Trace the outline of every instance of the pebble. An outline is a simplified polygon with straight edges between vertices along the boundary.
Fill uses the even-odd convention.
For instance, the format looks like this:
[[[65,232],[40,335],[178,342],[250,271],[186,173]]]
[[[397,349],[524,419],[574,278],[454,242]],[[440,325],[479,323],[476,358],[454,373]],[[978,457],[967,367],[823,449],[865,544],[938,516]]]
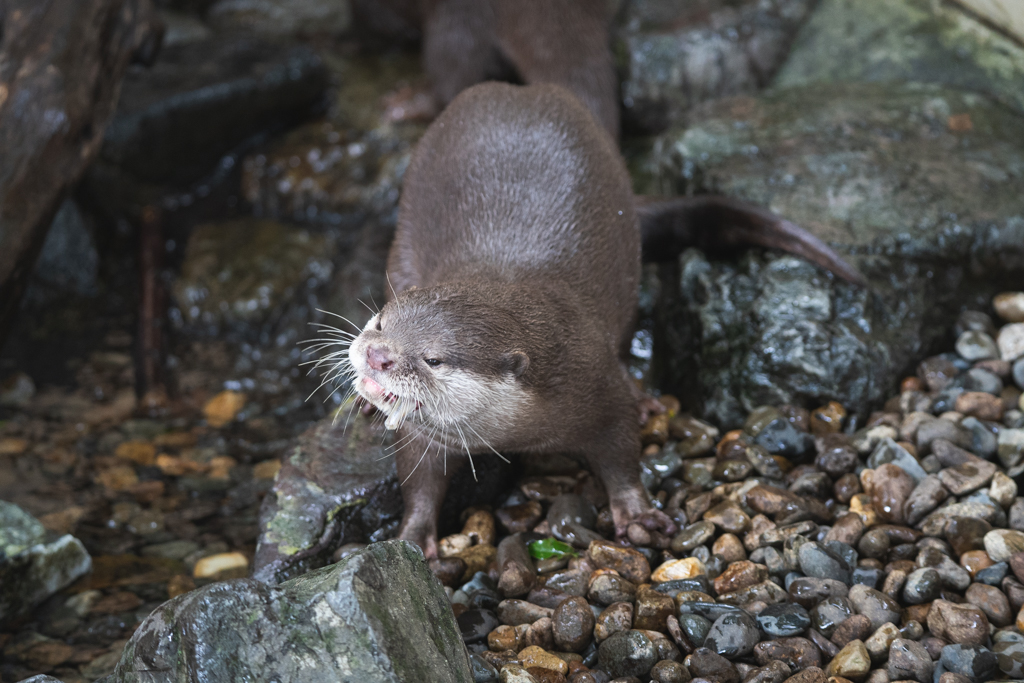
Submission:
[[[902,525],[905,521],[904,505],[918,483],[905,471],[900,467],[894,464],[886,463],[875,469],[872,479],[871,492],[873,506],[881,521]]]
[[[233,421],[244,406],[246,401],[246,395],[242,393],[226,390],[217,394],[204,405],[202,411],[209,425],[214,428],[220,428]]]
[[[871,660],[876,663],[884,662],[887,658],[892,642],[896,639],[902,637],[899,630],[893,623],[889,622],[877,628],[865,641],[865,646],[869,653]]]
[[[741,541],[736,535],[729,533],[724,533],[715,541],[712,547],[712,553],[721,557],[727,563],[737,562],[746,559],[746,552]]]
[[[888,655],[887,674],[892,681],[913,680],[922,683],[931,683],[934,670],[934,665],[931,657],[923,645],[918,642],[901,638],[892,640]]]
[[[1013,622],[1013,616],[1008,599],[1002,591],[994,586],[977,583],[972,583],[968,588],[964,596],[967,602],[978,607],[984,612],[990,623],[997,627],[1008,626]]]
[[[699,648],[693,654],[688,656],[684,662],[694,679],[703,679],[716,683],[739,683],[741,679],[738,670],[730,661],[706,648]]]
[[[717,654],[729,659],[741,658],[750,654],[760,638],[757,622],[745,612],[740,611],[736,613],[723,615],[714,622],[704,642],[704,646]]]
[[[934,600],[927,616],[927,625],[932,634],[951,642],[960,643],[966,645],[982,645],[987,641],[989,632],[989,624],[986,616],[980,609],[972,605],[962,604],[957,604],[944,600]]]
[[[993,646],[992,651],[996,657],[997,665],[1000,671],[1008,677],[1014,679],[1019,679],[1024,678],[1024,642],[1020,641],[1005,641],[1003,642],[996,642]]]
[[[920,604],[930,602],[939,596],[941,589],[941,580],[938,572],[932,568],[922,568],[914,571],[908,575],[903,590],[903,599],[910,604]]]
[[[742,533],[750,528],[750,518],[735,501],[727,500],[711,508],[704,514],[703,519],[711,522],[724,532],[736,534]]]
[[[1024,292],[1003,292],[994,297],[992,303],[994,309],[997,315],[1004,320],[1010,323],[1024,323]]]
[[[609,605],[620,602],[633,602],[637,591],[637,585],[615,574],[605,573],[593,577],[588,588],[587,597],[593,602],[599,605]]]
[[[495,513],[498,522],[511,534],[529,531],[543,518],[543,509],[540,503],[534,499],[521,504],[499,508]]]
[[[651,581],[659,583],[683,579],[689,579],[708,573],[704,563],[694,557],[677,560],[671,560],[659,565],[653,573],[648,572]],[[642,576],[641,572],[634,572],[634,576]],[[637,579],[637,583],[642,583],[644,579]],[[626,573],[622,574],[630,578]]]
[[[863,642],[855,639],[842,648],[833,658],[826,669],[826,675],[845,678],[858,683],[866,678],[871,666],[870,656]]]
[[[956,351],[963,359],[973,361],[997,358],[1000,354],[994,339],[984,332],[973,330],[967,330],[960,335],[955,344]]]
[[[602,642],[615,633],[629,630],[632,626],[634,607],[631,602],[617,602],[605,608],[595,619],[594,636],[597,643]]]
[[[830,550],[813,541],[802,544],[798,552],[799,561],[801,571],[808,577],[835,579],[848,584],[850,580],[850,569],[842,559]]]
[[[849,600],[858,613],[868,617],[871,622],[873,630],[888,622],[898,623],[902,611],[899,603],[887,595],[877,590],[861,585],[855,585],[850,588],[849,595]]]
[[[992,678],[998,668],[997,656],[991,651],[986,648],[978,646],[967,646],[957,642],[943,647],[941,651],[941,665],[946,671],[959,674],[968,678],[973,683],[982,683]]]
[[[519,651],[519,660],[522,665],[528,668],[537,667],[546,669],[557,672],[565,676],[568,672],[568,664],[562,659],[536,646],[530,646]]]
[[[796,636],[807,630],[811,623],[810,617],[806,609],[795,603],[782,603],[774,605],[770,605],[761,611],[756,618],[759,625],[766,634],[778,638]]]
[[[663,660],[656,663],[650,672],[651,680],[655,683],[688,683],[690,680],[690,673],[683,665],[677,662],[669,660]]]
[[[1012,323],[1001,328],[997,338],[997,342],[1002,360],[1013,362],[1024,355],[1024,323]]]
[[[987,554],[993,562],[1008,561],[1014,554],[1024,551],[1024,532],[1008,529],[993,529],[984,536],[984,546]]]
[[[646,557],[634,548],[625,547],[606,541],[593,541],[588,548],[588,556],[596,567],[613,569],[626,579],[638,584],[647,582],[651,577],[650,565]],[[693,567],[693,563],[688,563],[680,566]]]
[[[468,644],[487,642],[490,632],[499,626],[498,618],[490,610],[478,609],[470,609],[463,612],[456,619],[464,642]]]
[[[759,665],[764,666],[773,661],[782,661],[794,671],[822,666],[821,650],[810,640],[802,637],[785,637],[774,640],[762,641],[756,645],[753,652],[755,660]]]
[[[712,540],[715,533],[715,526],[713,522],[705,520],[701,520],[684,528],[673,537],[670,547],[673,553],[680,554],[690,551],[699,546],[703,545]]]
[[[837,626],[834,631],[830,639],[837,647],[843,647],[853,640],[862,640],[870,635],[872,631],[871,622],[869,618],[860,614],[856,614],[851,616]]]
[[[212,555],[200,559],[194,566],[193,573],[194,578],[211,578],[221,576],[227,573],[237,573],[241,576],[247,575],[249,563],[248,558],[240,552],[231,552]]]
[[[502,624],[510,625],[531,624],[545,617],[550,617],[553,613],[553,609],[547,608],[520,599],[507,599],[500,602],[495,613]]]
[[[811,667],[797,672],[785,680],[789,683],[824,683],[828,680],[824,671],[817,667]]]
[[[648,585],[639,587],[635,605],[634,627],[638,629],[661,631],[665,630],[668,617],[675,612],[676,603],[671,597],[653,590]]]
[[[500,683],[540,683],[523,666],[517,663],[509,663],[501,668],[498,679]]]
[[[607,672],[613,677],[646,676],[657,661],[657,654],[651,639],[638,630],[631,630],[614,634],[602,642],[598,648],[598,667]],[[736,680],[728,683],[738,683]]]

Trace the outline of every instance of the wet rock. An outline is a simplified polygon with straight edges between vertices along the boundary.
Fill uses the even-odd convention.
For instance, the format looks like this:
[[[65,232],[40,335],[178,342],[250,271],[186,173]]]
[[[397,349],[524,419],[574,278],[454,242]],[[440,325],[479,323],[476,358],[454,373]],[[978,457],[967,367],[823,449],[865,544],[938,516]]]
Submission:
[[[674,553],[681,553],[692,550],[697,547],[706,543],[714,537],[715,531],[715,525],[706,519],[686,527],[679,532],[672,540],[671,548]]]
[[[291,680],[298,672],[290,668],[296,661],[313,661],[318,669],[338,678],[359,674],[364,680],[473,680],[467,656],[445,595],[428,569],[418,549],[400,540],[369,546],[333,566],[274,587],[246,579],[212,584],[170,601],[156,611],[135,631],[111,678],[111,682],[132,681],[158,661],[165,670],[222,680],[246,678]],[[279,656],[269,659],[249,652],[253,647],[261,653],[271,642]],[[363,635],[359,642],[345,636],[358,628]],[[256,619],[262,624],[257,637],[249,625]],[[388,590],[393,585],[403,585],[403,591]],[[211,613],[221,615],[213,621],[208,617]]]
[[[843,647],[853,640],[862,640],[868,637],[872,632],[871,622],[866,616],[859,614],[855,614],[838,625],[833,632],[830,640],[838,647]]]
[[[705,512],[704,520],[709,521],[724,532],[736,534],[745,532],[750,526],[750,517],[742,510],[738,504],[732,501],[724,501]]]
[[[850,602],[859,613],[868,617],[871,621],[872,629],[876,629],[885,623],[890,622],[895,623],[899,621],[901,610],[899,603],[883,593],[863,585],[855,585],[850,588],[849,597]]]
[[[573,597],[562,602],[555,610],[552,616],[555,643],[560,651],[579,652],[583,650],[591,640],[595,624],[595,616],[586,600],[579,597]]]
[[[502,601],[497,607],[497,615],[501,623],[509,625],[531,624],[542,618],[553,616],[553,609],[539,606],[523,600],[510,599]]]
[[[1019,323],[1024,322],[1024,292],[1003,292],[995,296],[992,303],[994,309],[999,317],[1008,322],[1013,323]]]
[[[597,567],[614,569],[623,577],[637,584],[646,582],[651,576],[650,566],[646,558],[635,549],[623,547],[607,541],[593,541],[589,547],[588,555]]]
[[[832,597],[839,598],[844,598],[848,595],[849,589],[848,585],[835,579],[804,577],[793,580],[789,585],[789,591],[795,602],[806,608],[814,607],[823,599]]]
[[[726,614],[718,618],[712,626],[704,642],[704,646],[717,654],[729,659],[741,658],[751,653],[760,639],[760,635],[756,621],[744,612],[740,612],[736,614]]]
[[[635,584],[615,574],[600,574],[591,581],[587,594],[591,601],[599,605],[609,605],[620,602],[633,602],[637,591]]]
[[[999,353],[994,339],[984,332],[970,330],[962,333],[956,342],[955,347],[958,354],[965,359],[973,361],[998,358]]]
[[[466,644],[482,643],[487,641],[488,636],[499,624],[496,616],[490,610],[482,609],[469,609],[459,614],[456,620],[463,640]]]
[[[615,633],[627,631],[631,628],[634,608],[632,604],[627,602],[618,602],[607,606],[595,620],[594,635],[595,640],[599,644]],[[694,615],[686,615],[692,617],[703,619]]]
[[[970,646],[982,645],[987,641],[989,628],[986,616],[980,609],[972,605],[961,605],[942,600],[935,600],[927,617],[927,624],[930,631],[935,635],[948,641]]]
[[[974,683],[979,683],[991,679],[997,670],[997,655],[983,647],[975,646],[967,646],[957,643],[942,648],[941,665],[947,671],[965,676]]]
[[[897,637],[890,645],[887,669],[890,680],[915,680],[921,683],[932,683],[934,665],[928,652],[923,645],[917,642]]]
[[[314,34],[338,34],[347,30],[351,22],[351,8],[349,0],[332,0],[328,2],[309,2],[305,0],[218,0],[207,11],[206,20],[218,30],[251,32],[256,34],[279,37]]]
[[[950,467],[943,470],[938,475],[943,484],[948,490],[957,495],[964,495],[987,485],[991,480],[996,471],[996,464],[984,461],[971,461],[955,467]]]
[[[1023,112],[1024,97],[1011,86],[1024,75],[1024,47],[986,26],[973,15],[954,5],[941,10],[919,0],[859,3],[842,0],[827,0],[820,3],[798,36],[792,53],[775,80],[776,85],[787,86],[812,82],[861,81],[912,81],[940,83],[961,89],[979,91]],[[1000,63],[999,71],[993,71],[994,62]],[[948,68],[954,62],[956,69]]]
[[[690,107],[700,102],[726,94],[754,91],[762,87],[784,58],[790,41],[809,9],[810,3],[797,0],[771,5],[744,3],[731,7],[712,6],[709,13],[693,13],[673,4],[639,3],[627,5],[618,49],[626,56],[626,72],[622,86],[625,125],[655,132],[674,122]]]
[[[635,606],[634,628],[643,630],[662,631],[666,629],[667,618],[675,612],[675,602],[671,597],[653,590],[645,585],[638,590]]]
[[[910,604],[920,604],[929,602],[939,596],[941,588],[941,580],[937,570],[930,568],[922,568],[914,571],[908,575],[903,591],[903,599]]]
[[[669,560],[658,567],[650,576],[651,581],[657,583],[689,579],[708,573],[702,561],[694,557],[678,560]],[[631,569],[632,574],[635,578],[642,576],[642,570]]]
[[[757,622],[766,634],[778,638],[796,636],[804,632],[811,624],[810,618],[806,610],[798,604],[790,603],[786,604],[769,605],[757,615]]]
[[[883,439],[869,457],[867,461],[867,466],[876,470],[885,464],[893,464],[905,472],[916,482],[920,483],[927,475],[916,458],[892,439]]]
[[[968,588],[965,594],[967,602],[980,608],[985,614],[990,622],[997,627],[1009,626],[1013,621],[1013,615],[1008,601],[1004,593],[994,586],[977,583],[973,583]]]
[[[952,310],[925,278],[902,270],[937,258],[955,261],[971,252],[992,265],[983,282],[963,271],[954,276],[959,284],[943,289],[955,298],[970,289],[988,296],[994,272],[1007,273],[1024,257],[1014,217],[1020,214],[1020,197],[1008,192],[982,206],[977,200],[987,183],[980,175],[930,174],[926,180],[905,178],[905,164],[890,163],[890,140],[899,138],[900,159],[949,159],[945,145],[955,146],[960,133],[948,129],[949,116],[967,114],[975,123],[969,135],[1001,160],[995,166],[1010,169],[1004,134],[985,136],[981,122],[993,116],[1015,129],[1024,125],[1011,114],[949,89],[851,83],[811,85],[778,90],[757,99],[737,98],[705,106],[685,130],[671,131],[654,142],[651,187],[732,193],[782,212],[797,224],[817,226],[818,234],[864,249],[884,261],[900,292],[889,292],[911,316],[886,317],[850,292],[837,302],[823,284],[814,285],[815,271],[788,257],[746,260],[739,266],[711,263],[692,251],[681,257],[678,297],[665,307],[676,335],[692,344],[686,351],[665,349],[671,361],[666,386],[686,386],[721,424],[732,425],[742,421],[744,405],[769,405],[800,397],[837,396],[850,412],[866,412],[871,401],[882,401],[881,387],[896,384],[893,368],[907,365],[936,332],[921,324],[927,311]],[[873,352],[853,336],[853,319],[871,320]],[[808,204],[807,197],[825,197],[850,191],[851,203],[841,210],[825,201]],[[836,129],[847,130],[842,152],[820,157],[820,150],[832,148]],[[921,121],[930,132],[925,136],[922,128],[894,130],[894,121]],[[809,154],[836,173],[823,174],[804,165]],[[935,197],[957,215],[957,228],[944,219]],[[955,248],[942,237],[949,230],[963,230]],[[990,215],[1002,215],[995,233],[988,233]],[[881,343],[887,351],[886,359],[871,359]],[[799,343],[792,336],[796,319],[802,320]],[[870,191],[853,178],[872,177]],[[926,227],[917,219],[924,212],[934,217]],[[754,162],[742,150],[758,149]],[[907,235],[905,225],[920,226]],[[693,358],[692,364],[676,359]]]
[[[182,324],[205,330],[235,329],[244,330],[251,325],[258,329],[262,323],[281,313],[281,309],[297,294],[327,280],[332,272],[331,255],[335,247],[325,235],[290,228],[274,221],[245,219],[222,224],[198,226],[190,235],[180,277],[175,282],[175,295],[182,311]]]
[[[614,634],[600,644],[598,648],[598,667],[614,677],[637,676],[644,676],[648,674],[656,662],[656,652],[653,644],[647,636],[636,630],[631,630]]]
[[[124,172],[145,182],[187,184],[212,171],[223,155],[257,133],[293,125],[310,116],[321,103],[328,84],[328,72],[318,55],[307,47],[278,46],[248,36],[171,46],[162,51],[156,64],[148,70],[130,73],[122,88],[117,114],[106,132],[100,157],[103,164],[90,172],[89,184],[100,187],[117,182],[117,173]]]
[[[814,542],[809,542],[801,546],[799,552],[799,559],[801,571],[809,577],[834,579],[848,584],[850,580],[850,570],[847,564],[833,552]]]
[[[795,671],[822,666],[821,653],[814,643],[805,638],[792,637],[763,641],[757,644],[754,649],[755,661],[763,667],[772,661],[782,661]]]
[[[886,463],[874,470],[874,475],[872,479],[872,499],[873,507],[882,521],[897,524],[905,523],[904,512],[904,506],[911,493],[916,486],[916,482],[902,469],[896,465]]]
[[[739,590],[761,582],[768,578],[768,572],[767,567],[745,560],[730,564],[726,571],[714,579],[714,587],[717,594],[722,594]]]
[[[706,679],[715,683],[739,683],[740,679],[739,673],[734,665],[730,661],[706,648],[700,648],[687,658],[687,667],[694,678]]]
[[[835,676],[845,678],[855,682],[863,680],[869,672],[871,663],[869,655],[862,641],[854,640],[849,643],[837,653],[827,667],[826,672],[829,676]]]
[[[70,535],[56,536],[48,533],[39,521],[14,504],[0,501],[0,622],[19,616],[90,571],[93,562],[81,541]]]
[[[650,672],[651,680],[655,683],[687,683],[690,679],[690,675],[683,664],[669,660],[663,660],[656,663]]]
[[[1014,555],[1024,550],[1024,533],[1009,529],[994,529],[986,534],[984,538],[985,549],[991,559],[995,562],[1007,561]]]
[[[997,665],[1000,671],[1009,678],[1018,679],[1024,676],[1024,642],[1016,641],[995,642],[992,651],[996,657]]]
[[[891,645],[893,641],[902,636],[899,630],[893,623],[886,623],[881,626],[865,640],[865,646],[873,662],[878,663],[883,662],[888,658]]]
[[[1013,362],[1024,356],[1024,323],[1014,323],[1003,327],[1000,331],[997,340],[1002,360]]]
[[[789,683],[824,683],[827,679],[824,671],[817,667],[813,667],[795,673],[794,675],[786,679]]]

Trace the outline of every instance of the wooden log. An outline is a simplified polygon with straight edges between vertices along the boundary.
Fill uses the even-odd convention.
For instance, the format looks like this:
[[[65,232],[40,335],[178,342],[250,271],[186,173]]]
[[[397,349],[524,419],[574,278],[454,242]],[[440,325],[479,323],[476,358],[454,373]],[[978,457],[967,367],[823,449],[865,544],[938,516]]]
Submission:
[[[159,24],[149,0],[7,0],[0,4],[0,348],[10,331],[27,281],[53,218],[66,192],[75,184],[99,150],[105,128],[114,111],[122,78],[133,56],[139,48],[151,53],[154,33],[159,33]]]

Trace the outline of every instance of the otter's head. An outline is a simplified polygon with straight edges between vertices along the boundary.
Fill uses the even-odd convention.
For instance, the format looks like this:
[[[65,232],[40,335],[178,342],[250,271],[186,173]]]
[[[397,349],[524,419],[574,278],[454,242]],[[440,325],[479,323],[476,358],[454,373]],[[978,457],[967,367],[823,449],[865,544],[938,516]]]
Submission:
[[[385,425],[393,430],[409,419],[428,429],[433,438],[474,447],[486,446],[498,441],[512,419],[529,399],[524,379],[531,361],[522,348],[523,328],[513,313],[494,304],[492,297],[470,288],[451,285],[402,292],[373,317],[350,346],[349,353],[356,391],[387,416]]]

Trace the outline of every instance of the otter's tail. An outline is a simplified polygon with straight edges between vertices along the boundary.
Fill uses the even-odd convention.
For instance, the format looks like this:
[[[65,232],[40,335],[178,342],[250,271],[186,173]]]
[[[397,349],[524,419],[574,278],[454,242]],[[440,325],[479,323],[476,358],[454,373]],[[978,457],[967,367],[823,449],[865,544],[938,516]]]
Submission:
[[[665,198],[644,196],[637,196],[637,210],[641,227],[644,260],[651,262],[665,261],[676,257],[683,249],[693,246],[708,250],[754,245],[783,250],[800,256],[850,282],[863,287],[867,284],[862,275],[818,238],[791,222],[759,206],[735,199],[716,195],[699,195],[686,197]]]

